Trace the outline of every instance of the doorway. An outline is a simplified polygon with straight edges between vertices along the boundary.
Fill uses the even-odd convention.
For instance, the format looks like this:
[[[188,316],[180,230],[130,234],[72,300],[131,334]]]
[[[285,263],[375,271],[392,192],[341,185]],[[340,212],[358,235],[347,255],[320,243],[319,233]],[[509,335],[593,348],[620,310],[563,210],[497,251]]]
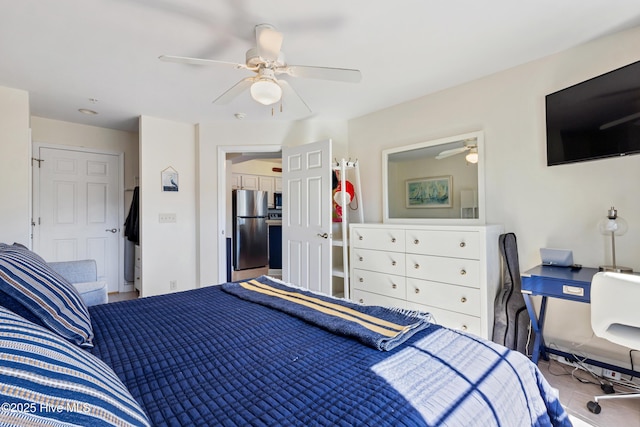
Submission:
[[[218,249],[218,282],[223,283],[234,276],[234,271],[232,267],[232,256],[228,240],[232,238],[232,182],[233,178],[232,167],[232,158],[241,158],[248,160],[264,159],[281,157],[282,145],[256,145],[252,146],[218,146],[218,194],[225,195],[218,200],[218,239],[217,243]],[[249,276],[254,277],[265,273],[261,271],[244,270],[239,276],[238,281]],[[264,271],[268,271],[268,266]]]

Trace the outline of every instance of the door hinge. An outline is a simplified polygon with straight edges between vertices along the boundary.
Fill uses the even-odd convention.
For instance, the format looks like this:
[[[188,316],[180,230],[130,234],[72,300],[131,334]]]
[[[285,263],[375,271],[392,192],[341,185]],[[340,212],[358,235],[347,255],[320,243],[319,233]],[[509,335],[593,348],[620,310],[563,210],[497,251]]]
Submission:
[[[40,159],[33,157],[32,156],[32,161],[38,162],[38,168],[42,167],[41,166],[41,163],[45,161],[44,159]]]

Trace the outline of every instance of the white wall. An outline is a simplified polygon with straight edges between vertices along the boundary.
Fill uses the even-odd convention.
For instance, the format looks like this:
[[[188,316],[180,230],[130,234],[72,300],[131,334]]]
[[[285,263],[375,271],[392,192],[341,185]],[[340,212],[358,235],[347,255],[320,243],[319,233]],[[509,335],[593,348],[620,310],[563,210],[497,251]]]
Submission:
[[[170,288],[170,281],[177,281],[177,291],[196,288],[196,183],[196,126],[189,124],[142,116],[140,120],[140,234],[142,254],[142,297],[173,292]],[[161,186],[161,171],[170,166],[179,173],[179,192],[163,192]],[[164,213],[176,214],[177,221],[173,223],[159,223],[159,215]]]
[[[225,211],[221,214],[222,222],[218,221],[219,202],[224,199],[224,194],[219,194],[218,179],[218,148],[232,146],[252,146],[271,145],[294,146],[331,138],[333,142],[333,155],[339,158],[347,155],[347,122],[299,122],[295,123],[273,122],[244,122],[225,122],[200,124],[198,138],[198,161],[199,181],[198,214],[200,227],[198,232],[199,264],[199,274],[198,283],[202,286],[217,284],[225,279],[225,270],[217,268],[219,257],[225,257],[224,246],[218,247],[218,237],[224,238]]]
[[[30,238],[31,230],[30,224],[31,212],[31,149],[29,133],[29,100],[28,93],[24,91],[0,86],[0,198],[2,202],[2,208],[0,212],[0,242],[11,244],[17,242],[30,246],[31,242]]]
[[[597,232],[596,224],[613,204],[629,222],[629,232],[617,240],[617,262],[640,271],[640,199],[637,188],[640,177],[640,155],[550,167],[546,166],[544,95],[639,60],[640,28],[637,28],[447,90],[349,121],[349,155],[368,159],[361,164],[366,220],[370,222],[382,221],[381,150],[477,130],[485,131],[486,211],[487,222],[504,224],[505,230],[517,234],[521,269],[525,270],[540,263],[539,247],[567,248],[573,250],[575,262],[594,267],[611,262],[609,240]],[[548,306],[545,336],[548,344],[560,344],[573,349],[592,352],[628,362],[628,356],[622,348],[593,337],[589,322],[589,305],[552,299]]]

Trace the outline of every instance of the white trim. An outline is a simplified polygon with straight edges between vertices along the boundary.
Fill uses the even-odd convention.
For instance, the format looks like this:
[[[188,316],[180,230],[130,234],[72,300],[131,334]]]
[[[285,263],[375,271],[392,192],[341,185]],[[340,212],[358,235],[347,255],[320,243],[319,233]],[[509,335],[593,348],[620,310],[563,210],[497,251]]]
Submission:
[[[28,186],[30,194],[28,196],[28,210],[31,215],[28,228],[30,239],[28,243],[30,249],[33,250],[33,233],[35,228],[33,224],[34,220],[33,213],[33,196],[34,188],[33,175],[34,177],[33,171],[29,171],[27,179],[28,181]],[[32,130],[30,127],[28,130],[28,147],[29,162],[32,167],[33,165],[33,151],[32,134]]]
[[[226,245],[226,238],[230,236],[225,235],[227,203],[226,194],[228,186],[226,179],[226,155],[230,153],[265,152],[277,152],[282,150],[282,145],[219,145],[217,151],[218,186],[217,190],[218,198],[218,230],[217,234],[218,252],[218,283],[223,283],[227,281],[226,273],[227,271]]]

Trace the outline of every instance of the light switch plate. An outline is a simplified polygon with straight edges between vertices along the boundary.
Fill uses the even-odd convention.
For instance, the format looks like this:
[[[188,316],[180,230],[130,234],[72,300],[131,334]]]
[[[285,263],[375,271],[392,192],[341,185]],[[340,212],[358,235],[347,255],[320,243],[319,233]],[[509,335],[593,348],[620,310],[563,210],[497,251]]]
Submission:
[[[159,223],[176,223],[177,221],[177,217],[175,213],[160,213],[159,216]]]

